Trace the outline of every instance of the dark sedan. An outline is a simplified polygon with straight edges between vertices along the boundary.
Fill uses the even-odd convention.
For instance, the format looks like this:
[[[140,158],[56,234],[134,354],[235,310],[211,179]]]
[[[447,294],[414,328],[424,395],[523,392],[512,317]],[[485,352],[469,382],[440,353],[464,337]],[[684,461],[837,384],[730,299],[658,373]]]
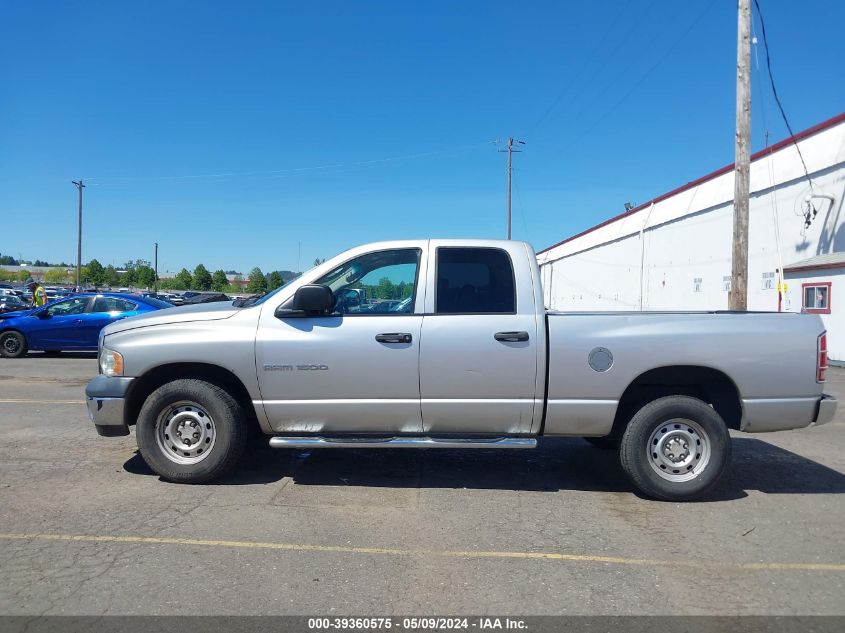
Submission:
[[[0,297],[0,313],[24,310],[29,306],[19,297],[13,294],[2,294]]]

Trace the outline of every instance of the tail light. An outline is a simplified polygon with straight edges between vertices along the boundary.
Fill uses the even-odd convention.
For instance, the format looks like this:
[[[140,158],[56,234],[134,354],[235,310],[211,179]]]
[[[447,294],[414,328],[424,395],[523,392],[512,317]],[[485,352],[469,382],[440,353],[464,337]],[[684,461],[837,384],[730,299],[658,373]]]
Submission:
[[[828,367],[827,350],[827,345],[826,332],[825,332],[818,336],[817,353],[817,383],[824,383],[826,380],[826,371]]]

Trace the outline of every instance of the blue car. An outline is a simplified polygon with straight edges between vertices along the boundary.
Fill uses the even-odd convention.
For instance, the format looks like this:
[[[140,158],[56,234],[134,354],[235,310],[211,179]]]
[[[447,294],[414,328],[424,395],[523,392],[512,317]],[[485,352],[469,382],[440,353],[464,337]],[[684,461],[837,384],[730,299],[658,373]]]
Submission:
[[[128,294],[114,293],[103,294],[81,293],[68,298],[57,300],[39,308],[0,314],[0,356],[7,358],[19,358],[31,350],[39,350],[49,353],[57,353],[61,351],[96,351],[100,329],[117,320],[173,306],[157,299]]]

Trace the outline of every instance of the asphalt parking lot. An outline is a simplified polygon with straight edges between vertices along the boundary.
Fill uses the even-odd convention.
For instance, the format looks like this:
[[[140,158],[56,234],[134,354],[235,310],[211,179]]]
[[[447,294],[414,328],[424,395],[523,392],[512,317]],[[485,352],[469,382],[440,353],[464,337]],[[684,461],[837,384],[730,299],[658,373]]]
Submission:
[[[306,453],[255,446],[233,477],[214,485],[194,486],[167,484],[151,473],[136,453],[135,438],[99,438],[87,418],[82,389],[97,367],[93,355],[63,355],[55,359],[36,354],[17,360],[0,361],[0,614],[363,614],[845,614],[845,410],[824,427],[756,436],[736,434],[730,478],[711,501],[688,504],[659,503],[637,497],[624,478],[613,453],[597,450],[578,438],[547,441],[537,451],[331,450]],[[832,369],[827,390],[845,401],[845,370]]]

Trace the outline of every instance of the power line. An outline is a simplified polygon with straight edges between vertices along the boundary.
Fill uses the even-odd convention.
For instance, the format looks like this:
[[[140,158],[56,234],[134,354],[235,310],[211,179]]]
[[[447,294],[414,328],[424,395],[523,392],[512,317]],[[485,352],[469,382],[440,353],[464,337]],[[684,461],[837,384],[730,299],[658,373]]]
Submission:
[[[606,47],[606,36],[611,33],[623,14],[623,10],[619,10],[611,24],[603,30],[604,37],[596,37],[597,45],[590,55],[586,56],[587,62],[581,65],[578,73],[571,75],[571,79],[560,91],[552,102],[529,129],[529,135],[547,118],[569,92],[596,56],[596,54]],[[633,23],[623,36],[618,38],[616,47],[605,58],[581,89],[580,95],[590,85],[600,72],[622,47],[629,44],[628,38],[635,31],[643,17],[648,14],[657,0],[652,0],[651,4],[647,7],[645,11],[639,12],[640,20]]]
[[[238,177],[258,177],[275,178],[306,173],[361,166],[367,166],[436,155],[489,145],[490,141],[486,142],[455,146],[438,150],[367,160],[344,163],[333,163],[313,166],[257,171],[232,172],[161,176],[91,177],[87,181],[97,181],[93,184],[109,183],[119,181],[129,182],[148,181],[182,181]]]
[[[800,158],[806,176],[812,191],[813,187],[813,182],[809,174],[807,166],[797,141],[794,139],[795,135],[789,122],[777,91],[775,82],[773,75],[764,18],[758,0],[754,0],[754,3],[760,23],[766,60],[767,69],[773,95],[781,115]]]
[[[670,55],[675,49],[694,29],[715,4],[717,0],[713,0],[706,7],[694,20],[674,43],[666,51],[633,85],[610,109],[606,111],[574,140],[579,140],[587,135],[594,129],[622,104],[626,102],[629,98],[642,84]],[[582,110],[578,116],[586,110]]]

